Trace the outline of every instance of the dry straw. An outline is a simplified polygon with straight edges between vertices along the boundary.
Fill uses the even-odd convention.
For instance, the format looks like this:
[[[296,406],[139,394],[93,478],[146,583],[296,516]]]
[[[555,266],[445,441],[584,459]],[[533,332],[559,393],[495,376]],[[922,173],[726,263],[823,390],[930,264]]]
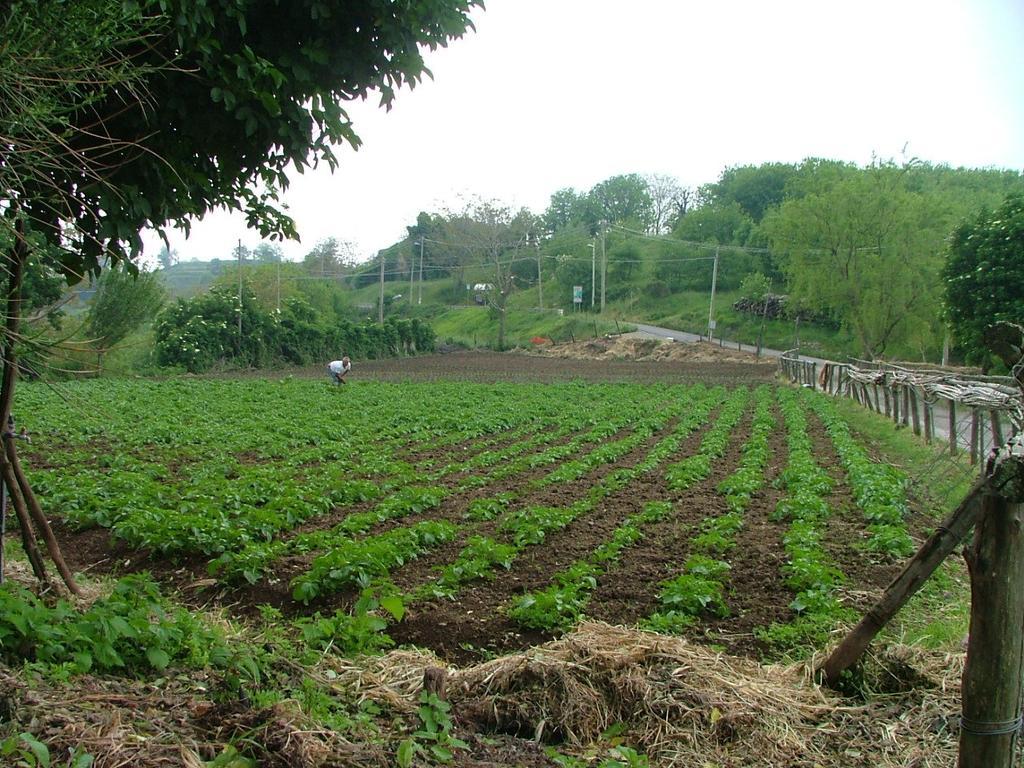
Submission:
[[[769,665],[726,655],[682,639],[588,622],[569,635],[545,645],[466,668],[447,670],[447,692],[461,736],[474,731],[561,743],[561,751],[586,755],[611,725],[623,724],[622,739],[650,757],[651,765],[726,768],[745,766],[936,768],[955,764],[959,685],[963,654],[946,655],[902,645],[868,661],[862,686],[877,691],[864,699],[845,698],[814,683],[811,664]],[[197,676],[169,679],[156,684],[115,679],[77,678],[65,688],[34,681],[0,668],[0,685],[8,715],[64,757],[77,745],[95,756],[95,768],[200,766],[231,742],[247,748],[262,766],[313,768],[333,766],[392,766],[397,745],[417,723],[415,713],[425,670],[443,666],[430,652],[402,650],[355,661],[325,657],[320,668],[302,671],[342,701],[371,700],[383,706],[378,743],[352,743],[306,719],[294,701],[256,709],[244,702],[213,704]],[[459,766],[498,764],[461,754]],[[392,729],[396,714],[409,727]]]
[[[448,690],[458,722],[477,729],[563,742],[581,754],[612,725],[624,723],[626,741],[647,754],[655,766],[772,766],[908,768],[946,767],[955,763],[956,735],[950,726],[956,719],[962,658],[906,647],[869,661],[864,685],[892,693],[874,693],[865,700],[847,699],[812,682],[811,664],[763,665],[748,659],[732,657],[682,639],[590,622],[561,639],[522,653],[503,657],[468,668],[449,670]],[[342,670],[342,678],[363,696],[387,705],[410,708],[424,670],[440,662],[430,654],[399,651],[370,662],[368,666]]]

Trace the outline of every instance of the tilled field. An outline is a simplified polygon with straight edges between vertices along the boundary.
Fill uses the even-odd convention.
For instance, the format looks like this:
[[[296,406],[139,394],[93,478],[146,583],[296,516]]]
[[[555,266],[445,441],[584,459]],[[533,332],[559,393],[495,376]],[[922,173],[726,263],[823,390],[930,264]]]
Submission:
[[[540,356],[533,354],[472,351],[379,360],[357,361],[349,381],[444,381],[459,380],[479,382],[563,382],[569,380],[634,382],[695,381],[729,384],[773,380],[776,366],[747,354],[748,362],[735,362],[737,354],[723,355],[724,361],[714,361],[718,349],[710,344],[706,355],[710,360],[695,361],[664,359],[651,360],[611,359],[578,359]],[[326,377],[326,373],[318,367],[303,370],[301,375]]]
[[[685,383],[687,364],[597,362],[467,353],[362,365],[345,388],[302,379],[131,383],[113,392],[104,426],[75,429],[47,389],[27,390],[42,427],[25,459],[55,518],[72,568],[116,572],[148,570],[198,605],[214,600],[243,615],[257,615],[262,604],[280,609],[285,620],[315,614],[358,618],[366,609],[387,620],[386,632],[395,642],[430,648],[449,661],[463,662],[521,649],[558,636],[586,618],[680,635],[755,656],[818,639],[884,585],[910,547],[915,526],[892,470],[858,460],[858,447],[825,399],[764,383],[764,368],[732,363],[702,370],[706,383]],[[530,383],[568,375],[595,383]],[[74,389],[79,400],[98,395],[88,382]],[[430,383],[453,375],[487,383]],[[870,488],[889,489],[872,501]],[[863,517],[869,501],[875,518]]]

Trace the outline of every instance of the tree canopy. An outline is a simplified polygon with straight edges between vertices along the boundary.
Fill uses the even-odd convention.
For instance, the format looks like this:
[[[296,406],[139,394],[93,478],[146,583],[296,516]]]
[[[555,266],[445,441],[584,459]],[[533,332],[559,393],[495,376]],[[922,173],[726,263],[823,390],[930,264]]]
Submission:
[[[792,298],[808,307],[825,312],[846,325],[858,343],[861,354],[871,358],[882,355],[895,340],[909,333],[915,323],[927,323],[936,316],[938,264],[946,231],[944,212],[936,199],[908,190],[905,170],[891,163],[878,163],[866,170],[830,168],[816,180],[809,178],[802,196],[788,199],[765,220],[765,229],[783,265]]]
[[[0,33],[9,53],[0,72],[0,130],[5,150],[0,161],[1,194],[53,242],[65,242],[73,231],[74,247],[65,250],[59,264],[68,277],[99,271],[104,258],[122,259],[138,252],[140,229],[173,223],[187,229],[189,218],[220,208],[241,210],[265,238],[293,236],[293,224],[274,202],[287,183],[286,169],[336,164],[333,146],[361,143],[343,105],[378,91],[383,105],[390,105],[399,86],[416,83],[427,73],[421,49],[441,47],[470,28],[469,12],[480,0],[375,0],[343,5],[310,0],[244,2],[240,0],[11,0],[0,13]]]
[[[967,361],[980,364],[987,370],[993,363],[984,343],[985,328],[1001,320],[1024,325],[1024,195],[1011,195],[995,211],[983,210],[972,219],[961,223],[954,231],[950,240],[948,257],[943,270],[945,310],[954,338],[964,350]]]

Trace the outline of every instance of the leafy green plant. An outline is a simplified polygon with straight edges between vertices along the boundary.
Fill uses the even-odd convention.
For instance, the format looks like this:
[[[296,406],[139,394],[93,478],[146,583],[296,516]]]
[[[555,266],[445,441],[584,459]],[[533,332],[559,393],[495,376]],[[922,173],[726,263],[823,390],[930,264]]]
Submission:
[[[302,618],[296,621],[304,642],[309,646],[325,652],[332,650],[344,656],[369,653],[394,645],[385,632],[389,622],[379,614],[383,611],[397,621],[401,621],[404,615],[404,605],[397,595],[378,596],[376,590],[369,588],[364,590],[350,612],[339,610],[329,617],[324,617],[317,613],[311,618]]]
[[[867,549],[892,557],[906,557],[914,551],[913,541],[907,532],[905,521],[907,514],[906,488],[907,482],[904,474],[892,466],[879,464],[871,460],[866,451],[851,434],[848,426],[833,404],[821,397],[807,397],[806,401],[822,420],[844,468],[857,504],[869,524]]]
[[[444,521],[424,521],[411,527],[395,529],[379,535],[361,540],[340,542],[331,550],[314,559],[308,571],[292,580],[293,598],[307,604],[320,595],[351,586],[368,587],[373,577],[386,576],[390,569],[416,557],[426,549],[439,545],[454,538],[457,527]]]
[[[253,680],[260,676],[253,660],[231,651],[222,635],[205,626],[190,611],[172,607],[161,597],[155,583],[142,576],[129,576],[117,582],[111,594],[96,601],[82,613],[62,599],[50,606],[24,588],[9,584],[0,589],[0,656],[9,664],[31,661],[75,674],[93,671],[138,674],[165,670],[169,665],[237,667]]]
[[[417,711],[421,726],[413,735],[411,739],[404,740],[399,746],[396,757],[398,765],[402,768],[410,768],[415,764],[414,759],[417,754],[423,752],[431,759],[443,763],[449,763],[455,758],[455,750],[468,749],[469,744],[453,735],[450,711],[451,707],[450,703],[440,698],[434,693],[423,690],[420,695],[420,705]]]

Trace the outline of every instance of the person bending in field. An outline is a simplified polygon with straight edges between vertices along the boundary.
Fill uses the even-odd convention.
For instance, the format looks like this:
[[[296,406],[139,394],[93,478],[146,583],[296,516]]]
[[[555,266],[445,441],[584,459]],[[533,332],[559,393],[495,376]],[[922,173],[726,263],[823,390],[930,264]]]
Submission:
[[[351,365],[350,358],[346,355],[340,360],[333,361],[328,364],[328,368],[329,374],[332,380],[339,384],[346,384],[345,378],[351,369]]]

